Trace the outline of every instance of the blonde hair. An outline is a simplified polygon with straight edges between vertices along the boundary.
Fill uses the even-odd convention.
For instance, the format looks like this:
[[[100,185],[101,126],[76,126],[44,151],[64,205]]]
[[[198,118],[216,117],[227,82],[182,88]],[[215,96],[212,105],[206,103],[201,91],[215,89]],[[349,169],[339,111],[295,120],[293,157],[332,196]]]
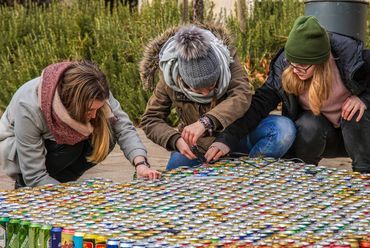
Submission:
[[[331,65],[329,59],[325,63],[316,65],[315,66],[312,78],[307,81],[300,80],[298,76],[293,72],[293,68],[290,66],[283,71],[282,78],[282,83],[284,90],[288,93],[293,94],[298,96],[308,89],[308,95],[309,107],[313,114],[318,115],[320,114],[320,109],[324,101],[327,100],[331,91],[332,81],[332,70]]]
[[[58,90],[62,102],[73,119],[82,123],[87,123],[89,120],[87,114],[94,100],[105,101],[109,98],[109,87],[104,73],[94,63],[87,61],[74,62],[71,67],[66,70],[58,86]],[[93,149],[91,154],[87,158],[88,162],[98,163],[104,160],[108,154],[109,150],[110,141],[112,137],[110,123],[108,113],[110,113],[108,104],[106,101],[103,106],[97,110],[96,117],[90,121],[91,124],[94,128],[91,139]]]

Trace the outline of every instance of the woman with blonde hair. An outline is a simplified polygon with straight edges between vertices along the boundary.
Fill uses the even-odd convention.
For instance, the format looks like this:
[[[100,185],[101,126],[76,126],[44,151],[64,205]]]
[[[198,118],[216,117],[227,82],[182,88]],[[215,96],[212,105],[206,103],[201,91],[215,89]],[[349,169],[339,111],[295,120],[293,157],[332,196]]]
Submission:
[[[277,137],[273,130],[273,126],[264,124],[267,116],[282,101],[282,116],[274,116],[278,119],[288,117],[296,127],[296,137],[293,143],[291,139],[285,141],[293,144],[287,156],[297,157],[308,163],[316,164],[323,158],[349,156],[352,160],[353,170],[365,173],[370,173],[370,114],[368,108],[370,104],[369,68],[370,62],[369,50],[364,49],[362,41],[334,33],[327,33],[314,16],[301,16],[295,22],[284,47],[272,61],[268,78],[264,85],[258,89],[252,99],[251,107],[243,117],[237,121],[221,134],[216,141],[221,142],[238,151],[249,152],[255,148],[256,144],[265,144],[259,147],[259,154],[264,155],[269,151],[277,149],[270,145]],[[206,155],[208,159],[219,158],[213,151]]]
[[[119,103],[112,95],[109,90],[108,83],[104,74],[94,63],[86,61],[79,62],[65,62],[49,65],[43,71],[41,76],[26,83],[17,90],[0,120],[0,164],[5,170],[8,175],[16,181],[16,187],[29,186],[36,186],[77,180],[85,171],[104,160],[117,142],[127,158],[135,167],[139,177],[156,178],[160,176],[159,172],[149,168],[147,160],[146,150],[139,138],[137,133],[126,113],[122,111]]]

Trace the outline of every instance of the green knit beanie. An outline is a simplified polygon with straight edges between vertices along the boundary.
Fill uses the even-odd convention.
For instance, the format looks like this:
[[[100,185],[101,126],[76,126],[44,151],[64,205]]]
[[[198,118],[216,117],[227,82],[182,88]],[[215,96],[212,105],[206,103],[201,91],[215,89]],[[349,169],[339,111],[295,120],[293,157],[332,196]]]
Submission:
[[[288,39],[285,45],[285,56],[287,60],[294,63],[310,65],[313,64],[321,64],[325,62],[329,57],[330,53],[330,43],[328,35],[324,28],[321,26],[316,18],[312,16],[302,16],[297,18],[294,24],[292,29],[289,34]]]

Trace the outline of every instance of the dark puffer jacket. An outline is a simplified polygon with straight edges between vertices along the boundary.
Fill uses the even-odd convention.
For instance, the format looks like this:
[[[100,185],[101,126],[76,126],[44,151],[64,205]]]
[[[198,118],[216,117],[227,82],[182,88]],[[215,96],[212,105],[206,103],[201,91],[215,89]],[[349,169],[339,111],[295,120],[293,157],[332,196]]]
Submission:
[[[256,127],[261,120],[267,117],[272,110],[276,109],[277,105],[282,101],[282,114],[293,120],[297,119],[299,114],[302,110],[299,105],[297,96],[285,92],[282,86],[281,77],[284,70],[288,65],[284,55],[284,49],[281,49],[271,62],[269,75],[264,85],[260,87],[252,98],[252,102],[250,108],[243,117],[239,119],[218,135],[216,141],[226,144],[233,150],[240,140],[243,137]],[[369,50],[365,50],[361,41],[353,39],[349,37],[333,33],[330,34],[331,51],[335,59],[343,81],[346,87],[353,95],[357,95],[365,104],[369,109],[370,105],[370,86],[369,82],[370,66]]]

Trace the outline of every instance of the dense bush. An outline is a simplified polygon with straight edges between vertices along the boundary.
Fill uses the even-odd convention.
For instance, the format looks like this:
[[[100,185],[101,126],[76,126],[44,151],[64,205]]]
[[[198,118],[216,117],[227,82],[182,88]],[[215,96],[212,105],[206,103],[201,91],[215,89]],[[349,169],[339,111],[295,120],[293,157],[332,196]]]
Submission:
[[[148,40],[169,27],[178,23],[180,15],[178,7],[172,0],[164,1],[157,1],[150,7],[144,7],[140,14],[136,13],[131,15],[126,7],[120,6],[111,14],[105,9],[103,1],[79,0],[70,5],[55,2],[46,8],[40,8],[36,6],[25,8],[19,5],[13,8],[5,7],[0,8],[0,88],[0,109],[4,109],[17,88],[27,81],[39,75],[42,69],[49,64],[58,61],[77,59],[89,59],[97,62],[107,74],[113,92],[133,120],[137,120],[144,109],[149,93],[144,91],[141,87],[137,63],[141,59],[143,46]]]
[[[154,0],[151,6],[144,5],[140,12],[131,14],[126,6],[119,6],[115,8],[112,14],[104,8],[104,1],[77,0],[70,3],[62,2],[55,2],[46,7],[33,5],[26,7],[18,5],[11,7],[0,6],[0,111],[5,108],[16,89],[25,82],[39,75],[42,69],[50,63],[66,60],[81,59],[89,59],[97,62],[107,74],[113,92],[132,119],[138,121],[145,108],[150,92],[145,92],[142,88],[138,71],[138,63],[141,58],[144,45],[151,39],[169,27],[180,23],[181,11],[174,0]],[[227,19],[226,25],[235,36],[240,55],[256,84],[260,83],[262,77],[253,77],[265,73],[267,61],[283,43],[295,18],[303,13],[303,3],[290,0],[278,2],[271,0],[261,1],[256,1],[256,9],[251,17],[246,19],[246,32],[242,33],[237,22],[234,18]],[[207,12],[207,19],[211,18],[212,14]]]
[[[256,88],[264,81],[268,69],[269,61],[273,56],[284,44],[294,21],[297,17],[303,14],[304,10],[304,6],[302,2],[287,0],[289,1],[256,1],[253,13],[250,13],[250,18],[245,18],[245,32],[242,32],[240,25],[235,18],[230,18],[227,25],[236,38],[236,44],[239,50],[240,56],[244,59],[246,68],[248,72],[251,81]]]

